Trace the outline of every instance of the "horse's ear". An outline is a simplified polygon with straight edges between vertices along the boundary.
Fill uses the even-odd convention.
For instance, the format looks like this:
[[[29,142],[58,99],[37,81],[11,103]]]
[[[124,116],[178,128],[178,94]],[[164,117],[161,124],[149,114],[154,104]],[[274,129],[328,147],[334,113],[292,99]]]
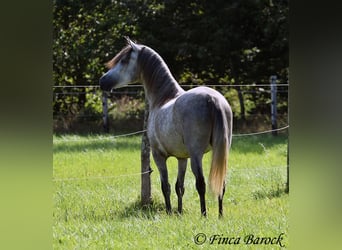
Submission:
[[[138,49],[138,48],[137,44],[132,41],[128,36],[123,37],[126,39],[127,43],[127,44],[131,46],[133,50],[137,51]]]
[[[128,36],[124,36],[125,41],[126,39],[127,44],[130,44],[131,41],[129,37]]]

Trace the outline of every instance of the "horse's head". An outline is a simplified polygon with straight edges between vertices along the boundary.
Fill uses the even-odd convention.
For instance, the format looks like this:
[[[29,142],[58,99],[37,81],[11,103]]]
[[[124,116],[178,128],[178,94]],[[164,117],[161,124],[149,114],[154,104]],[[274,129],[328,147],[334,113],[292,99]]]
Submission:
[[[138,81],[138,69],[137,62],[139,51],[141,50],[141,46],[134,43],[128,38],[126,38],[128,45],[121,50],[113,59],[106,64],[109,69],[99,80],[101,90],[106,91],[110,91],[115,88],[119,88]]]

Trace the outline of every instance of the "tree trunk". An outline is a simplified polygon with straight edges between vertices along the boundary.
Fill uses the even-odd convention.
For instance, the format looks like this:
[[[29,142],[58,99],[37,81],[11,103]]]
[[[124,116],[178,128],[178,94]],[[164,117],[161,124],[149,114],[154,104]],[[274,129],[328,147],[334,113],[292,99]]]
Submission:
[[[241,118],[244,122],[245,120],[245,107],[243,95],[241,90],[240,86],[237,86],[235,87],[238,92],[238,96],[240,105],[240,112]]]
[[[238,91],[238,95],[240,106],[240,113],[242,121],[245,121],[245,107],[243,95],[240,86],[235,86],[233,85],[236,90]],[[239,80],[238,75],[235,69],[235,64],[233,63],[233,59],[230,59],[230,66],[232,75],[236,85],[240,85],[240,81]],[[237,61],[236,59],[235,61]]]

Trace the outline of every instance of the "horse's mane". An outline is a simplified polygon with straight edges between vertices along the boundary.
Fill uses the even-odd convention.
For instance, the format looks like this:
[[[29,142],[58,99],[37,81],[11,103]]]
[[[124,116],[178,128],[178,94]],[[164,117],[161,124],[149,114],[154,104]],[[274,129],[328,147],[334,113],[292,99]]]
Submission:
[[[179,85],[172,75],[168,67],[164,61],[157,52],[148,47],[144,46],[140,51],[138,58],[138,63],[140,68],[140,72],[144,80],[145,88],[153,98],[151,98],[150,102],[151,107],[161,106],[169,100],[174,98],[182,92],[184,91]]]
[[[129,54],[130,51],[131,53],[132,47],[129,45],[128,45],[122,49],[115,57],[105,64],[108,69],[109,69],[113,68],[118,61],[119,61],[125,56]]]

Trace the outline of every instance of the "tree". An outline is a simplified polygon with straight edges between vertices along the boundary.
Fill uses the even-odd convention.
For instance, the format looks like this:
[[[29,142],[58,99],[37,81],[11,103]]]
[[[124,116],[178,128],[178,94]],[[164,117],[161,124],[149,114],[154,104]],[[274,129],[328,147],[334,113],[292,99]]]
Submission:
[[[135,26],[130,23],[131,21],[124,5],[120,4],[112,4],[112,1],[77,1],[66,0],[62,1],[55,1],[53,11],[54,15],[53,24],[54,31],[53,44],[53,77],[56,85],[67,86],[94,85],[98,85],[98,80],[104,71],[104,63],[116,52],[114,51],[123,46],[123,41],[117,39],[126,33],[135,34]],[[86,93],[91,90],[81,88],[71,88],[72,91],[81,92],[77,95],[69,96],[64,93],[71,90],[57,89],[54,92],[59,94],[54,100],[54,113],[62,112],[65,113],[76,113],[87,105]]]
[[[97,85],[99,78],[105,70],[103,64],[118,52],[124,45],[123,35],[126,35],[157,50],[165,60],[177,80],[182,84],[199,85],[204,84],[229,85],[234,88],[219,88],[227,96],[238,102],[233,107],[235,116],[243,119],[249,112],[270,112],[267,103],[270,97],[267,92],[257,92],[239,85],[268,83],[269,76],[276,74],[278,78],[286,80],[289,66],[288,53],[288,0],[273,1],[269,0],[229,0],[215,0],[211,1],[197,0],[131,0],[105,1],[55,0],[54,11],[53,75],[56,85]],[[83,93],[76,96],[69,96],[64,89],[55,89],[54,114],[61,112],[75,114],[87,108],[96,113],[96,95],[87,96],[88,89],[76,88],[72,91]],[[279,103],[287,104],[287,92],[279,97]]]

